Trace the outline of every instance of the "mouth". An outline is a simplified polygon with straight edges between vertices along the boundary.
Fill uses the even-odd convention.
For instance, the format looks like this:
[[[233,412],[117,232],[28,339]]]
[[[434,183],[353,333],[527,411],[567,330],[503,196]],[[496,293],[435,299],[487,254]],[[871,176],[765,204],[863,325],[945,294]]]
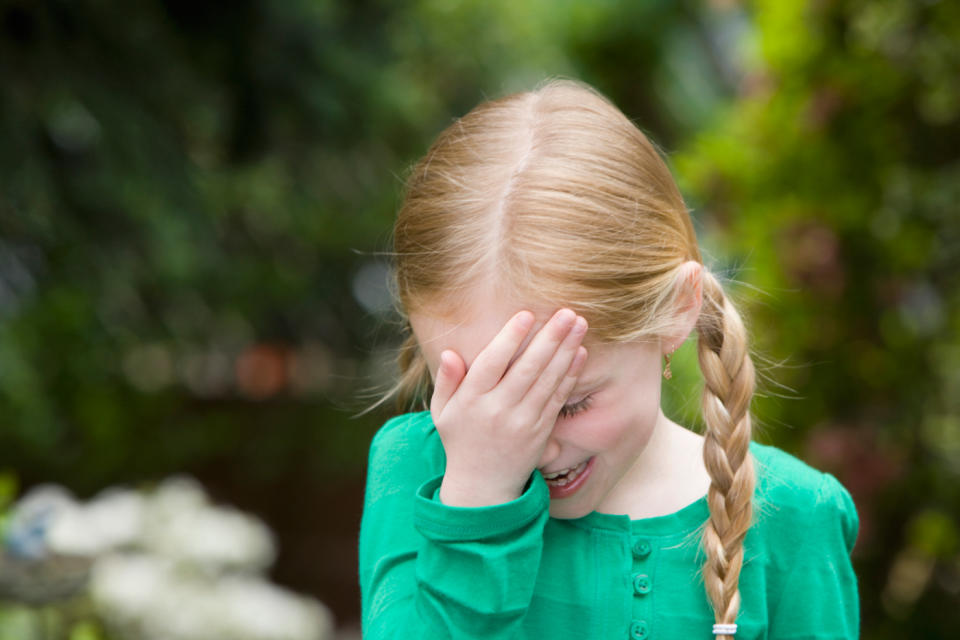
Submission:
[[[578,491],[586,482],[594,466],[595,456],[572,467],[542,474],[548,486],[551,498],[556,499],[569,497]]]
[[[542,474],[547,483],[554,486],[564,486],[575,480],[585,469],[589,459],[574,466],[548,473],[543,471]]]

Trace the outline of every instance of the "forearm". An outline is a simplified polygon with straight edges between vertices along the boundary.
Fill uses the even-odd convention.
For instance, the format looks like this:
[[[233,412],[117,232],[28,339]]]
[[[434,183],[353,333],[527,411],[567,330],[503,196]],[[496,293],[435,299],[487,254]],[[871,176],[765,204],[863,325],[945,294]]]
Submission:
[[[364,637],[368,640],[408,637],[412,633],[424,638],[519,638],[522,634],[522,622],[531,601],[542,552],[542,535],[548,512],[548,497],[542,479],[535,475],[535,480],[519,498],[511,503],[481,508],[460,508],[444,505],[437,498],[441,478],[425,484],[418,490],[413,518],[414,527],[419,534],[416,546],[404,550],[396,546],[389,550],[390,530],[368,531],[362,535],[361,556],[370,561],[361,565]],[[375,527],[378,519],[375,510],[364,526]]]

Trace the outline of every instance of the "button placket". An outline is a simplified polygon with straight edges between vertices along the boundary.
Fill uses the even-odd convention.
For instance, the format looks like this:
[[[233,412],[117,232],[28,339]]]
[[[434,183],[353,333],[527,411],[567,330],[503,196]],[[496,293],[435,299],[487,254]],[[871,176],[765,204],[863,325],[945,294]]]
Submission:
[[[630,625],[629,636],[632,640],[650,640],[652,635],[650,628],[649,617],[652,613],[652,602],[649,595],[652,589],[651,566],[651,557],[653,546],[648,538],[640,538],[634,540],[631,546],[634,571],[631,577],[631,584],[633,592],[633,612],[635,616]]]

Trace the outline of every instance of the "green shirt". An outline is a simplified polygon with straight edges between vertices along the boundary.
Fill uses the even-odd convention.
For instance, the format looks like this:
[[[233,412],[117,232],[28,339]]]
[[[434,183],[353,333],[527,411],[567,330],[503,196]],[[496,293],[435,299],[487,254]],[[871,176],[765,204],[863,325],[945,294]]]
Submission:
[[[699,549],[701,528],[709,516],[706,496],[672,514],[639,520],[595,512],[574,521],[549,518],[549,488],[536,470],[523,495],[509,503],[477,508],[448,507],[437,499],[445,465],[445,453],[428,411],[397,416],[382,426],[371,446],[359,551],[363,636],[367,640],[391,638],[575,638],[631,640],[711,640],[714,617],[699,574],[704,553]],[[753,524],[745,538],[745,559],[739,582],[741,602],[736,639],[851,639],[859,635],[859,605],[856,579],[849,556],[858,532],[858,517],[850,494],[832,475],[820,472],[781,450],[753,442],[750,447],[757,473]]]

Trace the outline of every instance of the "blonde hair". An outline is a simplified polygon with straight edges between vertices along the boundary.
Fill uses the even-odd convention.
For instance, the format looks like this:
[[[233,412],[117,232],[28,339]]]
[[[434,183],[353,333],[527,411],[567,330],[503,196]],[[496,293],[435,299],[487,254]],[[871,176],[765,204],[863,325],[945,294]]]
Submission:
[[[672,327],[683,263],[692,260],[702,262],[693,226],[681,195],[661,155],[642,132],[608,100],[586,84],[568,80],[550,80],[534,90],[483,103],[443,131],[408,177],[405,198],[394,227],[396,298],[408,333],[398,356],[400,379],[386,397],[396,395],[400,409],[419,399],[425,407],[432,386],[428,368],[409,325],[408,315],[441,302],[453,308],[480,281],[494,281],[509,298],[562,303],[586,317],[592,340],[607,344],[661,336]],[[742,320],[714,275],[703,269],[704,304],[697,323],[699,362],[705,381],[701,408],[706,426],[703,457],[712,482],[708,492],[710,517],[703,530],[704,586],[718,623],[735,623],[740,604],[738,582],[743,560],[743,541],[751,522],[755,474],[748,448],[751,437],[749,406],[755,383]]]

